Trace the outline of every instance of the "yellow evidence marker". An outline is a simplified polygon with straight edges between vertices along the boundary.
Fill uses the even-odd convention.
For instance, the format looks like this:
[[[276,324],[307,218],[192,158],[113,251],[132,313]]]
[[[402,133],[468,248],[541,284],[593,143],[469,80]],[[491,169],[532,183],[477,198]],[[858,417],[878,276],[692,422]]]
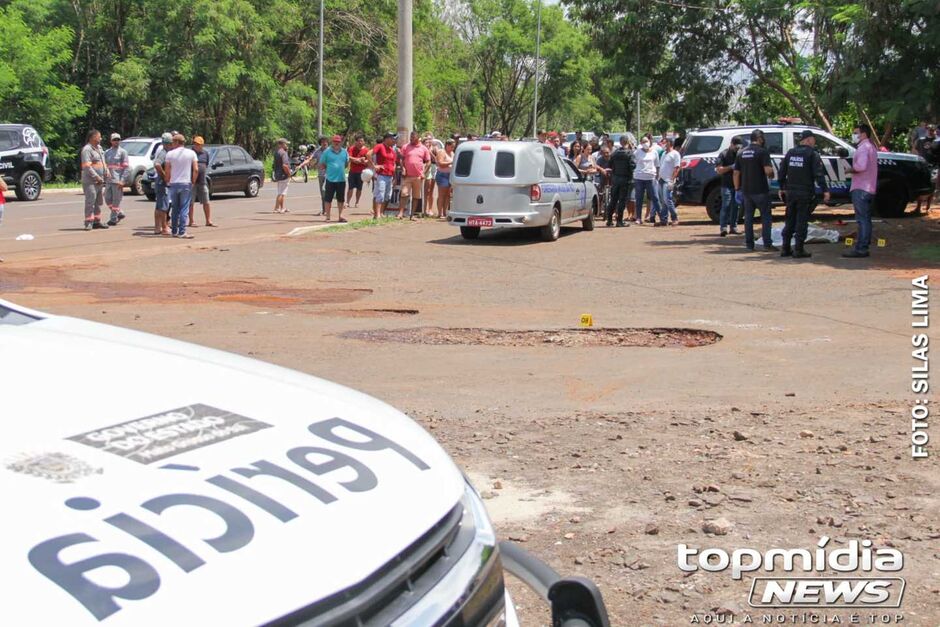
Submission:
[[[580,326],[584,328],[593,327],[593,318],[591,314],[581,314],[580,319]]]
[[[845,241],[845,245],[848,246],[852,246],[854,243],[854,238],[846,238]]]
[[[877,241],[877,247],[885,247],[886,245],[886,240],[882,238],[879,238]]]

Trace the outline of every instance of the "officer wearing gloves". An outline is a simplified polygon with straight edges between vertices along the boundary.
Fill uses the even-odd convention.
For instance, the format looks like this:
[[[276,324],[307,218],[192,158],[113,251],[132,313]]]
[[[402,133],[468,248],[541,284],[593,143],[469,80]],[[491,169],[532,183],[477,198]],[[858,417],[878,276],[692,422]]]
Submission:
[[[823,189],[823,201],[828,203],[830,196],[822,160],[815,148],[816,141],[812,130],[807,129],[801,132],[800,144],[788,151],[783,160],[779,170],[780,198],[786,202],[786,212],[785,225],[782,232],[783,241],[781,257],[808,258],[812,255],[803,249],[807,231],[809,215],[816,203],[815,192],[817,187]],[[795,232],[795,246],[791,251],[791,239]]]

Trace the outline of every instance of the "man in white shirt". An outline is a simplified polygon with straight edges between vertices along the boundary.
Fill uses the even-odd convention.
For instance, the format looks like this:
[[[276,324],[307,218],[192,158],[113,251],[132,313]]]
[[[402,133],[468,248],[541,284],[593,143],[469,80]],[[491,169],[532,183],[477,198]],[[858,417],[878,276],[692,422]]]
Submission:
[[[664,140],[665,150],[660,162],[659,179],[659,189],[662,202],[661,211],[661,220],[665,223],[668,217],[670,225],[679,225],[673,194],[676,181],[679,173],[681,161],[681,155],[675,147],[673,139],[667,138]]]
[[[661,223],[657,224],[655,218],[661,212],[659,195],[656,189],[656,181],[660,163],[657,151],[653,148],[649,139],[644,137],[635,153],[636,167],[634,174],[637,224],[642,224],[643,220],[644,198],[647,194],[650,198],[652,207],[647,219],[656,226],[666,226],[666,220],[664,216]]]
[[[198,164],[196,152],[185,147],[185,137],[181,134],[176,134],[173,138],[174,149],[167,152],[164,165],[165,181],[168,186],[168,193],[172,206],[171,229],[173,237],[192,239],[193,235],[185,233],[192,199],[193,186],[198,178]]]

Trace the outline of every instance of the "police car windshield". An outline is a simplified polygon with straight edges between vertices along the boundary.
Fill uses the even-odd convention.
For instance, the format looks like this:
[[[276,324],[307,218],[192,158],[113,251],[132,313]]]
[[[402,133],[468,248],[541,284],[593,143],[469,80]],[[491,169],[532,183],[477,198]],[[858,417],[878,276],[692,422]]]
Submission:
[[[694,135],[689,138],[685,148],[685,154],[688,155],[708,153],[712,153],[718,151],[722,144],[723,137],[720,135]]]
[[[146,155],[151,145],[151,141],[121,141],[121,147],[125,149],[129,156],[142,156]]]

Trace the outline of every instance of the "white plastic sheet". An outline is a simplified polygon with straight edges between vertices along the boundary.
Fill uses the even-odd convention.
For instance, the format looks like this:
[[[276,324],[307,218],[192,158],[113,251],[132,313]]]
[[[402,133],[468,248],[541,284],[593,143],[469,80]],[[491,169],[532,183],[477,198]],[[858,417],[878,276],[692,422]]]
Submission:
[[[807,231],[807,235],[805,243],[838,243],[840,235],[837,230],[822,228],[814,224],[810,224]],[[772,230],[772,244],[778,247],[782,246],[783,241],[782,236],[782,227],[774,227]],[[791,245],[795,245],[792,239],[791,240]]]

